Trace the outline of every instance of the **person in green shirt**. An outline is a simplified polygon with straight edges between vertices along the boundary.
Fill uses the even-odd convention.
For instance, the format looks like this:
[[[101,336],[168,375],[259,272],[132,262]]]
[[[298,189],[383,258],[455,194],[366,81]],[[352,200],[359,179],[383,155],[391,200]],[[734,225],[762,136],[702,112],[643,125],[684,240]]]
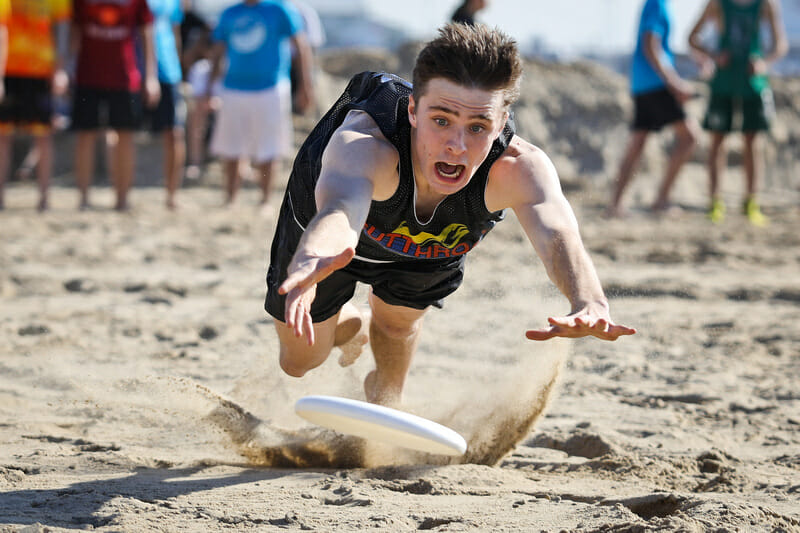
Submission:
[[[731,131],[742,131],[744,139],[743,160],[746,183],[746,195],[743,205],[743,211],[753,225],[762,226],[768,223],[757,202],[756,195],[760,175],[763,171],[763,158],[760,147],[760,133],[768,130],[775,109],[767,75],[770,66],[788,52],[788,44],[777,0],[709,0],[700,17],[690,32],[689,45],[705,61],[713,62],[715,70],[710,82],[710,99],[702,127],[711,132],[711,141],[708,167],[709,171],[711,202],[708,216],[716,224],[724,219],[726,209],[719,192],[726,156],[724,140]],[[717,39],[714,46],[707,46],[702,37],[707,25],[715,25]],[[771,46],[768,50],[762,44],[760,28],[765,21],[769,30]]]

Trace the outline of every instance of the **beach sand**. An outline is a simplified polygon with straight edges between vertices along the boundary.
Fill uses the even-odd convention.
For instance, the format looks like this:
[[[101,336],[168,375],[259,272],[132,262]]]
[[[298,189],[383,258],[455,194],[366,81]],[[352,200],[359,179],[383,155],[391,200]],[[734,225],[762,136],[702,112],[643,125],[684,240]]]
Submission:
[[[133,211],[123,214],[111,211],[112,193],[105,185],[94,188],[95,210],[76,211],[77,195],[68,176],[55,180],[50,212],[35,212],[36,194],[31,183],[10,183],[0,229],[0,531],[233,531],[237,530],[394,531],[800,531],[800,221],[800,195],[790,167],[770,175],[762,198],[772,225],[755,229],[737,212],[742,180],[736,169],[728,177],[729,220],[715,227],[704,218],[706,178],[700,155],[688,165],[674,192],[684,211],[678,216],[657,219],[642,209],[655,193],[660,152],[653,149],[630,194],[631,216],[622,220],[603,219],[610,174],[625,137],[597,127],[587,138],[607,156],[596,170],[570,156],[561,157],[565,187],[610,300],[614,320],[638,328],[638,334],[612,343],[592,339],[528,342],[524,330],[545,325],[548,316],[568,313],[568,303],[552,285],[512,213],[469,256],[464,284],[441,309],[429,312],[409,380],[404,409],[447,425],[466,436],[470,450],[461,458],[427,455],[344,436],[308,424],[293,413],[293,402],[306,394],[331,394],[363,399],[362,380],[373,364],[369,350],[350,368],[337,365],[338,354],[300,380],[279,371],[275,327],[263,310],[264,280],[274,219],[257,209],[258,191],[248,185],[237,207],[221,208],[222,192],[212,178],[179,191],[180,211],[167,211],[162,188],[139,186],[132,192]],[[543,144],[558,145],[559,130],[542,130]],[[583,67],[551,76],[589,76]],[[284,178],[275,183],[274,208],[280,200]],[[364,291],[358,291],[355,303],[366,306]]]

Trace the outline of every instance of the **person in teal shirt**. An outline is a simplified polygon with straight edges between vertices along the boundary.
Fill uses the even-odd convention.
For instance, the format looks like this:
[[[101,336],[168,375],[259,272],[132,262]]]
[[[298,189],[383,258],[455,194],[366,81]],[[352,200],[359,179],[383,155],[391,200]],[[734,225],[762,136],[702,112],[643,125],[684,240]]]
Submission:
[[[181,43],[179,28],[184,16],[180,0],[148,0],[148,5],[154,17],[154,35],[158,77],[161,89],[161,98],[157,106],[146,111],[145,118],[153,132],[161,135],[163,140],[164,174],[166,193],[166,206],[170,209],[176,209],[175,193],[181,184],[186,155],[185,133],[186,111],[186,104],[180,89],[182,70],[179,56]]]
[[[711,133],[709,160],[710,196],[709,218],[717,224],[725,218],[725,207],[720,192],[723,171],[727,158],[724,141],[731,131],[742,131],[744,139],[743,160],[746,183],[746,194],[743,204],[743,211],[753,225],[762,226],[769,222],[762,213],[756,197],[760,177],[763,172],[763,161],[759,133],[767,131],[775,109],[767,75],[770,66],[788,52],[788,44],[777,0],[709,0],[705,8],[690,33],[689,45],[704,61],[714,63],[714,73],[710,81],[710,96],[703,127]],[[714,46],[708,46],[701,37],[707,25],[715,25],[717,39]],[[762,44],[760,28],[765,21],[770,31],[771,48],[767,51]]]
[[[636,47],[632,58],[630,83],[634,106],[634,113],[630,137],[622,160],[606,215],[612,218],[623,215],[622,200],[624,191],[633,178],[633,174],[644,150],[648,137],[668,125],[674,130],[676,141],[671,151],[669,161],[652,208],[655,213],[664,213],[672,208],[669,199],[670,192],[680,170],[696,145],[699,129],[697,122],[685,113],[683,104],[695,94],[693,87],[679,76],[674,67],[674,57],[669,44],[672,16],[670,0],[646,0],[643,5],[639,23]]]

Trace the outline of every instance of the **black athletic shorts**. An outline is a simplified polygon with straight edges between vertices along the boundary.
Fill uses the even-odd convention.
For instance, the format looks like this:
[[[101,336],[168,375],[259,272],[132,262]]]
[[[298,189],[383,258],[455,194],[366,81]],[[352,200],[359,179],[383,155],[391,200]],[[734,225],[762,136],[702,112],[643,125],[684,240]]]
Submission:
[[[665,88],[634,95],[634,118],[631,128],[635,130],[657,131],[668,125],[685,119],[686,115],[682,106],[668,90]]]
[[[186,119],[186,106],[184,98],[180,92],[178,84],[172,84],[161,82],[160,84],[161,96],[157,105],[153,108],[145,108],[144,113],[144,124],[146,128],[153,132],[160,132],[178,127],[184,127]]]
[[[12,124],[21,126],[34,125],[43,125],[50,128],[53,110],[53,102],[50,83],[48,79],[17,77],[9,76],[4,79],[5,96],[0,102],[0,124]]]
[[[353,297],[357,281],[371,285],[373,294],[388,304],[420,309],[424,309],[430,306],[441,308],[445,297],[454,292],[463,281],[464,265],[464,256],[444,262],[436,261],[407,261],[387,263],[373,263],[356,259],[318,284],[316,296],[311,309],[312,320],[317,324],[335,315],[343,305]],[[285,280],[287,269],[299,241],[302,231],[294,220],[282,216],[272,244],[271,259],[267,274],[267,290],[265,310],[276,319],[285,322],[285,296],[278,294],[278,287]]]
[[[734,131],[757,132],[769,130],[775,111],[772,93],[771,89],[765,89],[758,95],[752,97],[744,98],[727,95],[711,94],[703,124],[704,129],[711,131],[726,133]]]
[[[140,128],[142,117],[142,99],[139,93],[122,90],[107,90],[81,87],[77,87],[73,98],[71,129],[76,130],[93,130],[106,127],[117,130],[135,130]]]

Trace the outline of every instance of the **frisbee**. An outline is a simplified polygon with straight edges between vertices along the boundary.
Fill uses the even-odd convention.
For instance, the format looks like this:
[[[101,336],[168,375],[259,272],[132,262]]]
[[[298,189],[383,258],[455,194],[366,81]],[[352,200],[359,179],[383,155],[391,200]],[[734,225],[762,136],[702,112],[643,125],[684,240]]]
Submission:
[[[451,429],[432,421],[406,412],[362,401],[332,396],[313,395],[300,398],[295,405],[295,412],[301,417],[317,425],[343,433],[402,447],[430,453],[448,455],[462,455],[466,451],[467,443],[461,435]]]

